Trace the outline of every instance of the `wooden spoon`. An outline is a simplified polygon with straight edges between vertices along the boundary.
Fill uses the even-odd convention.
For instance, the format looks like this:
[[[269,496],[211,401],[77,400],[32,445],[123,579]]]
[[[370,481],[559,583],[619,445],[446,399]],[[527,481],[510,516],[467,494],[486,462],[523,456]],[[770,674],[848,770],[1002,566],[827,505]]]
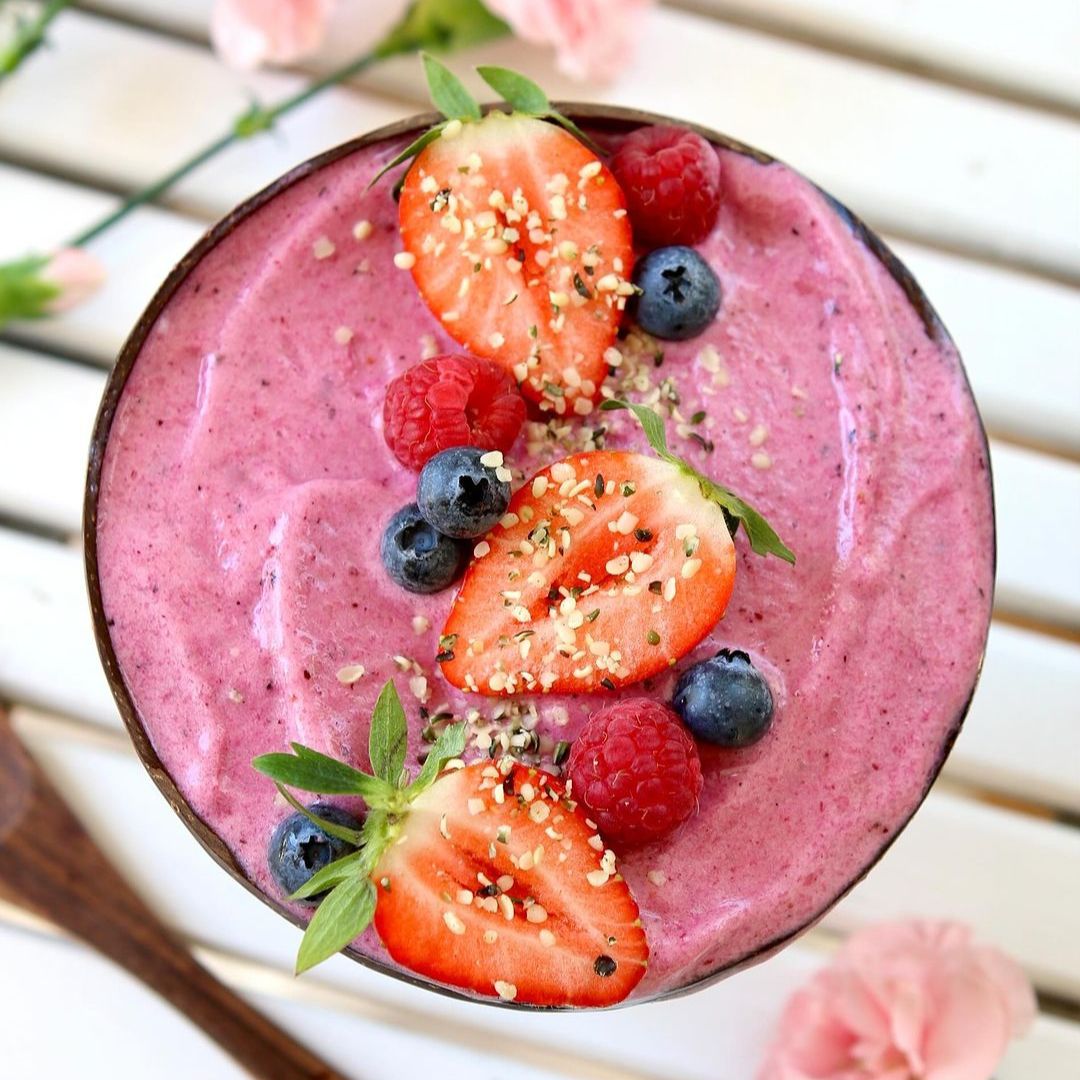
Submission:
[[[253,1076],[267,1080],[345,1080],[342,1076],[250,1006],[198,964],[184,946],[124,882],[23,747],[11,727],[4,708],[0,707],[0,895],[61,927],[110,958],[164,997],[213,1039]]]

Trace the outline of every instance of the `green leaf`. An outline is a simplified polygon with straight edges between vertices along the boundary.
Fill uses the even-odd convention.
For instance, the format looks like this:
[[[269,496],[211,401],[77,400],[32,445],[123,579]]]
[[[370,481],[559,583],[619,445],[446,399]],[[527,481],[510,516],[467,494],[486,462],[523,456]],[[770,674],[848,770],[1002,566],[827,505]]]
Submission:
[[[571,120],[553,108],[546,94],[540,86],[525,76],[510,69],[496,66],[486,65],[475,68],[482,79],[516,111],[532,116],[553,121],[568,131],[597,155],[603,157],[603,151]]]
[[[445,728],[439,735],[432,747],[419,774],[406,790],[410,797],[414,797],[430,786],[436,779],[447,761],[460,756],[465,748],[465,723],[458,723]]]
[[[435,139],[442,135],[446,122],[431,127],[418,138],[414,140],[392,160],[383,165],[367,186],[368,191],[372,190],[382,177],[387,175],[395,165],[399,165],[404,161],[412,161],[420,151],[430,143],[434,143]]]
[[[772,555],[794,565],[796,560],[793,552],[787,547],[764,517],[749,504],[729,490],[706,477],[669,450],[662,418],[651,408],[617,399],[608,399],[600,405],[601,410],[610,411],[628,408],[639,422],[651,446],[660,458],[676,466],[679,470],[697,481],[703,496],[722,508],[731,517],[742,523],[752,550],[761,556]]]
[[[440,52],[454,51],[503,36],[510,32],[508,25],[489,11],[480,0],[416,0],[375,51],[382,57],[428,49],[433,49]]]
[[[595,154],[599,157],[603,157],[606,153],[569,118],[556,110],[552,109],[545,114],[545,118],[553,121],[573,135]]]
[[[327,834],[342,840],[354,847],[358,847],[362,842],[362,831],[349,828],[321,818],[303,805],[281,784],[277,782],[276,787],[285,800],[296,810],[305,816]]]
[[[322,902],[308,926],[301,943],[296,962],[296,973],[301,974],[342,950],[367,928],[373,917],[376,905],[375,887],[367,876],[355,876],[346,879],[336,886]]]
[[[445,126],[445,122],[434,126],[425,132],[404,149],[382,168],[368,184],[368,191],[389,171],[398,165],[417,156],[424,148],[440,136]]]
[[[516,111],[535,116],[545,116],[552,110],[547,96],[541,87],[525,76],[506,68],[484,64],[475,68],[480,77]]]
[[[626,409],[632,412],[640,424],[650,445],[662,459],[678,461],[669,451],[666,436],[666,432],[663,420],[653,409],[618,399],[607,399],[600,406],[601,411],[610,411]]]
[[[382,688],[373,710],[369,738],[369,755],[372,769],[376,776],[395,786],[400,786],[407,748],[407,724],[406,717],[393,681],[389,679]]]
[[[233,129],[238,139],[246,139],[271,129],[274,123],[275,116],[273,111],[262,106],[258,101],[253,99],[248,110],[234,121]]]
[[[363,773],[345,764],[294,742],[295,756],[283,753],[272,753],[255,758],[252,763],[253,767],[276,782],[287,786],[321,794],[341,794],[361,796],[370,805],[383,805],[392,800],[396,790],[382,780]]]
[[[354,876],[361,875],[366,876],[364,869],[366,854],[362,851],[356,851],[342,857],[319,870],[303,885],[289,896],[290,900],[302,900],[319,894]]]
[[[796,556],[784,543],[766,519],[755,509],[728,489],[719,485],[687,466],[698,480],[703,494],[733,517],[742,523],[752,550],[762,556],[773,555],[792,565],[796,563]]]
[[[48,259],[38,256],[33,256],[0,264],[0,328],[10,320],[20,318],[39,318],[48,314],[48,304],[60,295],[61,290],[59,286],[42,278],[39,273],[47,266]]]
[[[479,104],[460,80],[444,65],[428,53],[421,53],[422,60],[432,102],[439,111],[449,119],[469,120],[478,121],[483,117]]]

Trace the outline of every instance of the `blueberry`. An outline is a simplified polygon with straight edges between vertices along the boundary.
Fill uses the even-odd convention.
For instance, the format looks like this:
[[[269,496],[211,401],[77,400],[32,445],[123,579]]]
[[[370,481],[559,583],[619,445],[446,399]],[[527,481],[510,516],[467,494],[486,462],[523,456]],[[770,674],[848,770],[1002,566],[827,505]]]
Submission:
[[[720,307],[721,295],[719,282],[710,266],[694,249],[682,245],[653,250],[636,265],[633,281],[642,291],[636,302],[636,319],[642,328],[656,337],[669,340],[684,340],[698,335],[711,323]]]
[[[313,875],[331,862],[344,856],[354,850],[347,842],[327,834],[303,814],[297,812],[284,820],[276,827],[269,842],[267,855],[270,872],[278,885],[286,895],[290,895],[306,883]],[[362,826],[352,815],[332,805],[314,804],[309,807],[311,813],[332,823],[357,830]],[[317,903],[325,893],[302,902]]]
[[[694,736],[702,741],[726,747],[744,747],[760,739],[770,726],[774,707],[772,695],[767,682],[754,666],[745,652],[723,649],[712,658],[695,665],[683,673],[676,686],[672,704]]]
[[[388,575],[401,587],[415,593],[432,593],[447,587],[457,576],[468,553],[459,542],[438,532],[421,514],[415,502],[401,509],[392,517],[383,534],[380,547],[381,558]]]
[[[496,476],[496,467],[481,463],[487,452],[477,448],[464,446],[443,451],[431,458],[424,466],[419,477],[417,501],[422,516],[444,535],[461,538],[477,538],[490,530],[506,512],[510,498],[510,484]]]

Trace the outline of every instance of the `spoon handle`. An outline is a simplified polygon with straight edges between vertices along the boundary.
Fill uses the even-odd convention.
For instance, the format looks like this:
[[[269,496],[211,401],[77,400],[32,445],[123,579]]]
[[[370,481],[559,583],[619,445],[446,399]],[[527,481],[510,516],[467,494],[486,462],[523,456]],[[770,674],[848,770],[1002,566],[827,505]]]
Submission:
[[[17,801],[21,812],[5,822],[0,813],[0,891],[14,902],[55,923],[120,965],[175,1006],[255,1077],[265,1080],[346,1080],[341,1075],[256,1010],[197,963],[185,946],[169,931],[117,873],[31,758],[26,754],[0,708],[0,782],[9,810]]]

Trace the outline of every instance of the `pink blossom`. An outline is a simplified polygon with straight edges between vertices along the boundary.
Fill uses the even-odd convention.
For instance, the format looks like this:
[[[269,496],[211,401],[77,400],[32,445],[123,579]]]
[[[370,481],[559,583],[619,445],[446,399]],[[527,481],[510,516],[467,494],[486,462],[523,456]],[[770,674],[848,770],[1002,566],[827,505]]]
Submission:
[[[778,1034],[758,1075],[758,1080],[989,1080],[1011,1039],[1024,1033],[1035,1017],[1033,989],[1016,963],[994,948],[973,943],[970,928],[951,922],[912,921],[870,927],[852,936],[831,963],[790,999],[779,1023]]]
[[[645,14],[653,0],[484,0],[490,10],[507,22],[516,35],[529,42],[555,47],[559,69],[576,79],[610,80],[632,59],[641,33]]]
[[[105,266],[94,256],[81,248],[64,248],[55,253],[41,269],[38,276],[42,281],[59,289],[59,293],[47,303],[46,310],[50,315],[69,310],[82,303],[101,287],[106,278]]]
[[[232,66],[249,71],[267,62],[291,63],[315,51],[322,43],[327,23],[337,4],[337,0],[217,0],[211,16],[211,37],[215,50]]]

